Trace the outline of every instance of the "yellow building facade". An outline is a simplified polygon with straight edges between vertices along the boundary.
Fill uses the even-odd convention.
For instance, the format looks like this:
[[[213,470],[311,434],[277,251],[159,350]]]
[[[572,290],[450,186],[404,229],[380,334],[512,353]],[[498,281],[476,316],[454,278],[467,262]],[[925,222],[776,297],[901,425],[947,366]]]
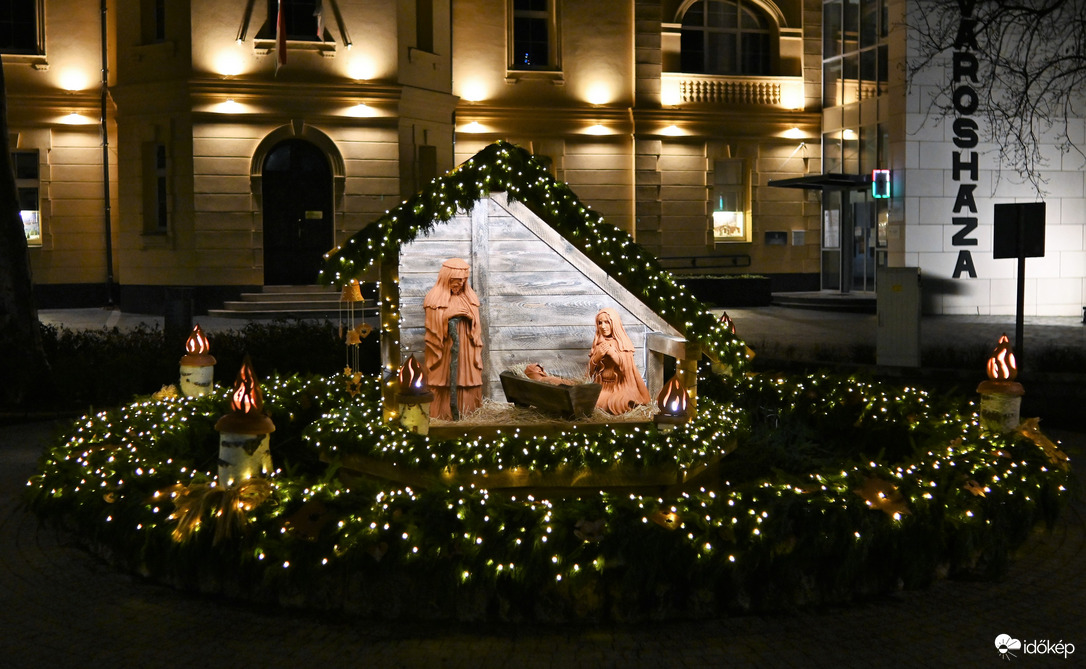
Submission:
[[[193,287],[200,309],[264,285],[314,283],[321,255],[412,193],[499,138],[531,149],[588,204],[676,269],[718,274],[757,273],[774,277],[776,289],[818,289],[820,201],[816,195],[768,186],[768,181],[820,172],[821,1],[636,0],[632,2],[537,0],[422,0],[395,2],[327,0],[114,0],[105,6],[74,0],[16,0],[10,43],[2,46],[12,135],[39,306],[73,306],[115,300],[126,310],[155,311],[168,287]]]

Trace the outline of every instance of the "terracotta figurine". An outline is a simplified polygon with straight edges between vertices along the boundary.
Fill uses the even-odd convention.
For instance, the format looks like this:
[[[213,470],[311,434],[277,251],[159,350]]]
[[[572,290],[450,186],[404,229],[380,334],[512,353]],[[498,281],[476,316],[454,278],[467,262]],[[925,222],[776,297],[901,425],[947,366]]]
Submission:
[[[588,376],[603,386],[595,407],[615,415],[623,414],[639,405],[649,404],[651,400],[647,388],[636,367],[633,355],[635,349],[621,322],[618,312],[611,308],[604,308],[596,315],[596,331],[591,350],[588,366]]]
[[[546,372],[542,365],[538,363],[529,364],[525,369],[525,375],[532,380],[548,383],[554,385],[576,385],[576,381],[560,377],[553,376]]]
[[[437,281],[424,298],[425,322],[425,363],[427,382],[435,397],[430,411],[433,418],[454,420],[479,408],[482,402],[482,332],[479,313],[479,299],[469,284],[470,266],[463,260],[455,258],[444,262],[438,273]]]

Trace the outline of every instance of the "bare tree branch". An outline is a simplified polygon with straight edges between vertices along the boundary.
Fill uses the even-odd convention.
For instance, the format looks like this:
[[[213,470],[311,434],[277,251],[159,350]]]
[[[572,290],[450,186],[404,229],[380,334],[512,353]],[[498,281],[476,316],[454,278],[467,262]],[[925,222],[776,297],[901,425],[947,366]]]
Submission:
[[[1059,169],[1042,150],[1047,143],[1063,154],[1075,152],[1086,162],[1086,140],[1073,130],[1072,121],[1086,118],[1086,0],[1022,0],[1015,2],[985,0],[920,0],[917,11],[906,20],[915,43],[905,68],[909,82],[945,61],[954,49],[964,17],[972,15],[977,47],[969,47],[979,62],[978,81],[969,83],[977,91],[979,105],[975,115],[986,122],[982,124],[982,137],[997,148],[1001,163],[1033,184],[1038,193],[1044,193],[1046,169]],[[930,119],[954,116],[953,91],[958,84],[948,75],[941,90],[930,102],[927,113]]]

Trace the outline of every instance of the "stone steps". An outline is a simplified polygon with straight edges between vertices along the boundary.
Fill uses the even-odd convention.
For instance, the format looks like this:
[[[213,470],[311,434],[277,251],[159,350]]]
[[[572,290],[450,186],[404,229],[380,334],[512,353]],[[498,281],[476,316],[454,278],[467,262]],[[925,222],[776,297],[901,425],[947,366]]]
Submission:
[[[261,292],[243,293],[240,300],[226,301],[221,309],[208,309],[208,316],[242,319],[336,319],[346,312],[347,303],[340,301],[340,290],[325,286],[265,286]],[[356,317],[360,317],[365,313],[376,313],[376,303],[373,299],[354,304]]]

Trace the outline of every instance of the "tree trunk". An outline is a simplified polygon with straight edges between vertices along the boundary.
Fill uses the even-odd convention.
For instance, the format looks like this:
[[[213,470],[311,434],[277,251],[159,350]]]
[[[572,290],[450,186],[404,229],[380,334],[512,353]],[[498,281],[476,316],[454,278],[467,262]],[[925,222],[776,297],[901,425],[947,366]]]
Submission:
[[[0,407],[25,409],[41,398],[49,380],[48,364],[42,345],[41,328],[32,297],[32,283],[28,248],[20,214],[8,135],[6,95],[2,63],[0,66]]]

